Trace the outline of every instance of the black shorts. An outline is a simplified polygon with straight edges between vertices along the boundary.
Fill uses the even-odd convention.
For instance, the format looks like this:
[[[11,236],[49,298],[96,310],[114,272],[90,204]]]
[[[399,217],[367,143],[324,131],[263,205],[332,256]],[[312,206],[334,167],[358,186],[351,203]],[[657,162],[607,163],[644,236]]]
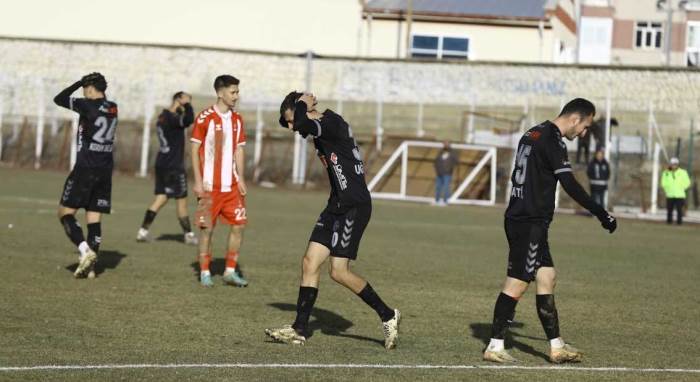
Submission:
[[[112,169],[88,168],[83,168],[75,167],[71,172],[65,182],[60,202],[62,206],[75,209],[84,208],[84,210],[110,214],[111,208]]]
[[[354,261],[357,257],[357,254],[363,233],[370,220],[372,208],[370,204],[355,207],[342,214],[331,213],[328,208],[324,209],[314,227],[309,241],[316,242],[325,246],[331,251],[330,255],[336,257],[347,258]]]
[[[155,189],[154,193],[157,195],[165,194],[169,198],[173,198],[178,199],[187,197],[187,176],[185,170],[183,169],[160,168],[156,167],[155,176]]]
[[[531,282],[535,279],[536,271],[541,267],[554,267],[548,243],[548,224],[544,222],[520,221],[505,219],[505,231],[509,246],[508,269],[507,276],[527,282]]]

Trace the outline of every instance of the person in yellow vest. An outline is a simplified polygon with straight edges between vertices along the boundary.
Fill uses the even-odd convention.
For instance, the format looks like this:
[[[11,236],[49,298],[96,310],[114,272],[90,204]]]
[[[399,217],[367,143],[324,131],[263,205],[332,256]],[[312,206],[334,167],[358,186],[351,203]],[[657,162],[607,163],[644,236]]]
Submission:
[[[670,159],[670,167],[662,172],[661,185],[667,198],[667,223],[672,225],[672,217],[674,208],[677,212],[677,224],[682,225],[683,208],[686,195],[686,190],[690,187],[691,183],[687,171],[679,167],[679,159],[675,157]]]

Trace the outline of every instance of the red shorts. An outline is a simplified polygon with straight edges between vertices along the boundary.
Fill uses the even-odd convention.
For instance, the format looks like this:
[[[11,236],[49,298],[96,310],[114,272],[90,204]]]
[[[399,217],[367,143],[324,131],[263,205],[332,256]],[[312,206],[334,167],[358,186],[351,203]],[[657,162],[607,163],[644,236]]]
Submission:
[[[214,228],[219,218],[224,224],[233,225],[245,225],[247,222],[245,203],[245,199],[236,188],[230,192],[213,191],[207,193],[199,199],[196,219],[197,225],[201,228]]]

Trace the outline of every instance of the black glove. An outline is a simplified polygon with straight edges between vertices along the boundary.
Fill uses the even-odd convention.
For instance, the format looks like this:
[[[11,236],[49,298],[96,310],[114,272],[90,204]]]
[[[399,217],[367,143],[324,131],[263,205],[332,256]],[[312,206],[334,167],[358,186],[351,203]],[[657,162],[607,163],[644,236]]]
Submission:
[[[603,228],[609,231],[609,233],[613,233],[617,228],[617,223],[616,218],[609,214],[610,213],[605,212],[605,213],[597,216],[598,220],[600,221]]]

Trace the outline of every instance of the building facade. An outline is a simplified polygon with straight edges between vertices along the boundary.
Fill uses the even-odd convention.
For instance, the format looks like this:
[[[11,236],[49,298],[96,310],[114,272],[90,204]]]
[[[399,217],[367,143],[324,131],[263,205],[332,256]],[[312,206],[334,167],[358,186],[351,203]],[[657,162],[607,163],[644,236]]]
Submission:
[[[700,59],[700,1],[674,0],[581,0],[577,7],[580,11],[578,40],[580,44],[578,48],[578,62],[608,65],[668,66],[682,67],[687,66],[698,67]]]
[[[700,0],[295,0],[199,0],[195,2],[187,0],[122,0],[115,2],[104,0],[72,0],[66,3],[49,0],[25,0],[20,2],[10,2],[0,14],[0,37],[87,42],[100,42],[201,47],[299,54],[310,51],[322,56],[339,56],[359,58],[545,63],[650,66],[697,66],[700,61]]]

